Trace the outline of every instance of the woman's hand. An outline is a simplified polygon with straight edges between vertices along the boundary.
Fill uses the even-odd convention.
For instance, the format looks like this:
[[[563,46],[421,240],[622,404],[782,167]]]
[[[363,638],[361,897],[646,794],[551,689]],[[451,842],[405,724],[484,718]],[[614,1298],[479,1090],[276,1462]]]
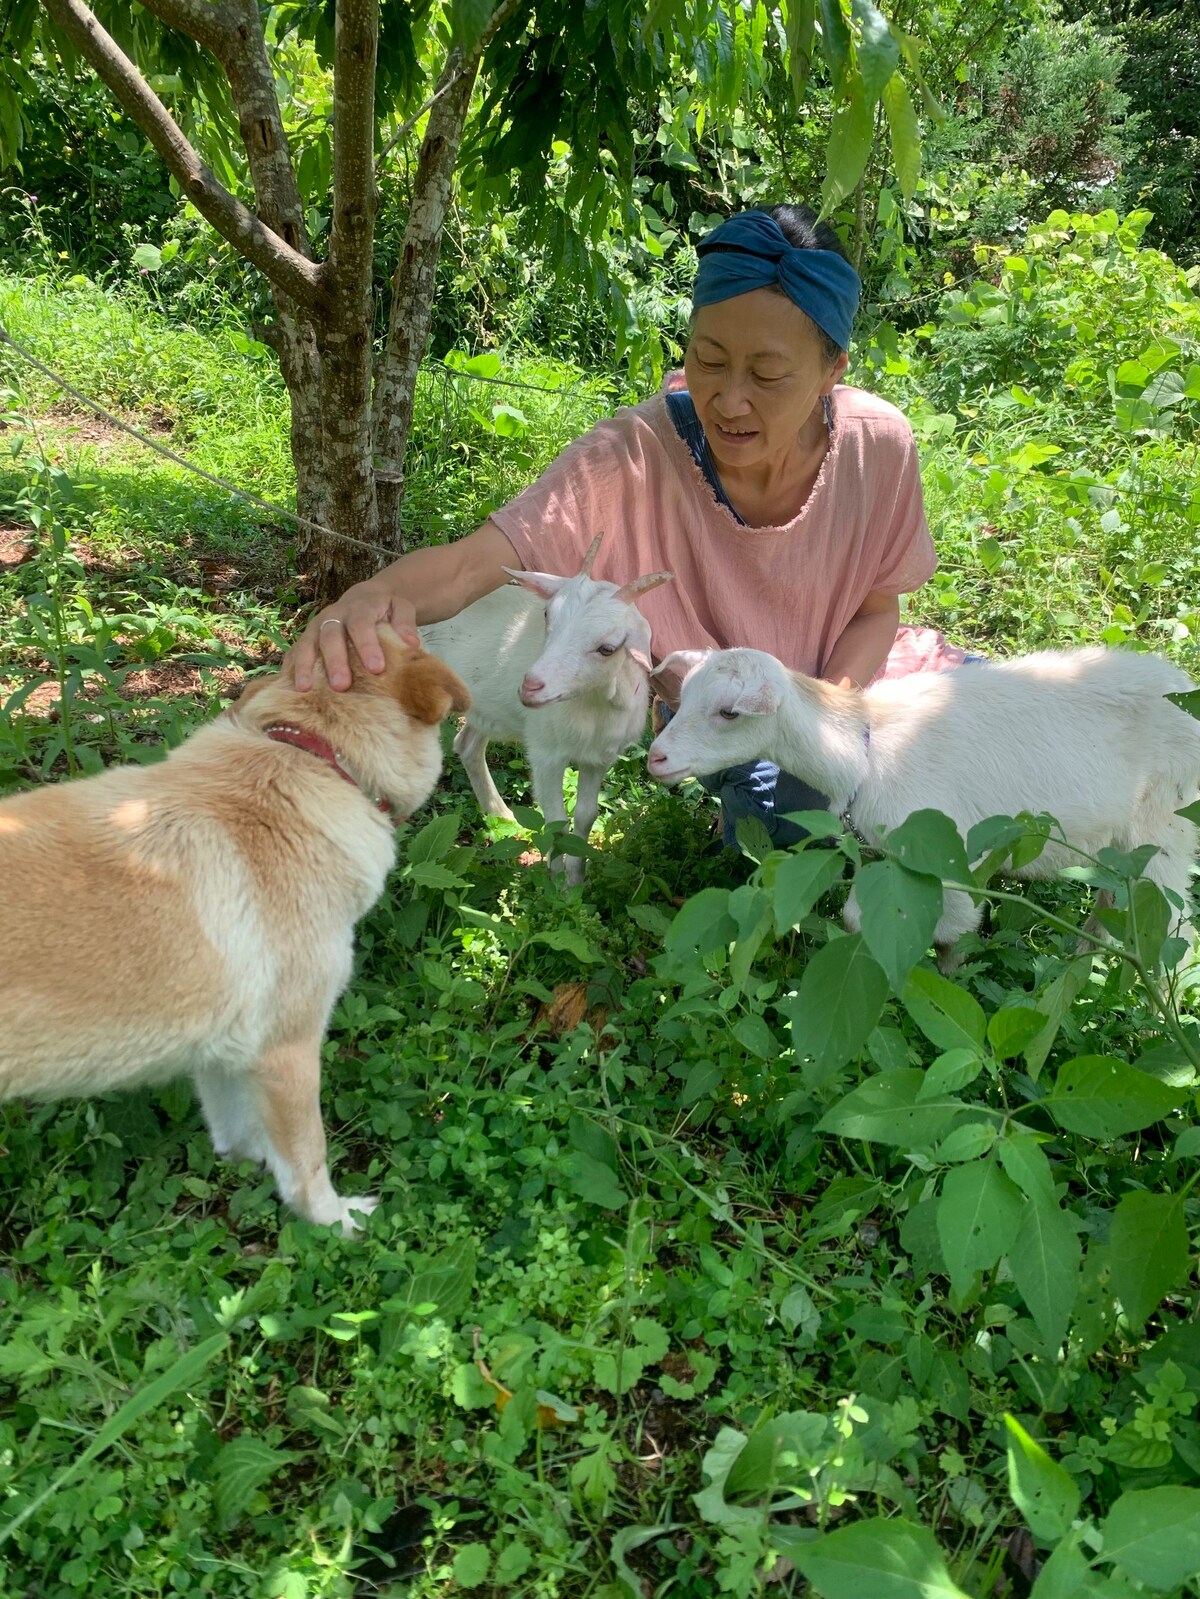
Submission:
[[[419,644],[413,603],[396,595],[388,583],[374,578],[352,586],[335,603],[316,614],[287,658],[294,667],[296,688],[303,693],[312,688],[314,666],[320,656],[330,685],[336,690],[349,689],[352,679],[347,641],[352,643],[364,667],[372,673],[382,672],[385,660],[378,633],[379,623],[388,623],[402,639],[415,646]]]
[[[388,623],[405,642],[418,646],[417,620],[426,623],[447,619],[505,582],[504,568],[522,566],[515,547],[490,519],[470,534],[447,545],[427,546],[407,553],[373,577],[348,589],[335,603],[316,614],[287,658],[294,668],[297,690],[306,691],[312,687],[314,664],[321,658],[331,687],[341,691],[351,686],[348,643],[352,644],[367,671],[383,672],[384,656],[378,633],[379,624]]]

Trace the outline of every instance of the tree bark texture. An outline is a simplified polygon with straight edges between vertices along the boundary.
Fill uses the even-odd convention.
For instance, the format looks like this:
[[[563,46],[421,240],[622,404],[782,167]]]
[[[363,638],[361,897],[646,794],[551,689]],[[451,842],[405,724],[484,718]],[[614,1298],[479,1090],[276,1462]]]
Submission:
[[[387,345],[375,386],[373,423],[380,541],[399,554],[405,550],[400,517],[404,486],[403,463],[412,423],[417,375],[427,347],[432,318],[436,272],[445,217],[465,121],[481,55],[476,50],[467,62],[455,48],[446,61],[421,145],[410,210],[393,279]]]
[[[331,292],[332,315],[317,328],[318,348],[326,377],[324,451],[331,511],[336,528],[373,542],[377,536],[377,517],[371,443],[372,323],[372,254],[376,200],[374,174],[375,84],[378,35],[378,0],[338,0],[335,19],[334,86],[333,204],[329,255],[325,267]],[[357,577],[369,575],[380,564],[363,551],[348,549],[338,565],[352,565]]]

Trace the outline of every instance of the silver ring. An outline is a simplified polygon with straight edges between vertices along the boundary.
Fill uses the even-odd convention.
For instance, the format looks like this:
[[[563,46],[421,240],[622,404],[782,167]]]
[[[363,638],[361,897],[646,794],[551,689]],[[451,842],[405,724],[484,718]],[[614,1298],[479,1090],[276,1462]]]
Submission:
[[[330,617],[319,624],[318,633],[327,625],[338,625],[344,627],[345,625],[344,621],[338,617]]]

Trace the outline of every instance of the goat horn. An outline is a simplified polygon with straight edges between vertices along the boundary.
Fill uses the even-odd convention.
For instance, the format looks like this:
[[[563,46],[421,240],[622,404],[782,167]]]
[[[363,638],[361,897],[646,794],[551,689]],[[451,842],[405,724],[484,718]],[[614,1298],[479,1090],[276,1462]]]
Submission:
[[[603,531],[596,534],[583,558],[581,569],[581,575],[591,577],[593,564],[604,535]]]
[[[627,603],[634,601],[641,595],[674,579],[674,573],[669,571],[661,571],[633,579],[619,588],[615,597]]]

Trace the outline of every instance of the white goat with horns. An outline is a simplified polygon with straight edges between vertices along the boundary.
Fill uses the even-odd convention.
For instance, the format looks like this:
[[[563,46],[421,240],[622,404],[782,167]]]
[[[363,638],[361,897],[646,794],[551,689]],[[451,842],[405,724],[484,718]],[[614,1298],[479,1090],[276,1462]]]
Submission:
[[[1024,878],[1048,877],[1103,847],[1156,846],[1144,874],[1186,906],[1197,840],[1194,825],[1175,813],[1200,791],[1200,724],[1163,697],[1192,687],[1184,673],[1161,657],[1091,646],[879,681],[862,692],[840,688],[786,669],[774,656],[750,649],[668,655],[655,674],[655,682],[683,679],[678,712],[649,747],[649,773],[663,784],[765,758],[814,786],[867,841],[926,807],[948,814],[962,834],[989,816],[1050,812],[1070,845],[1051,840],[1038,858],[1015,873]],[[946,962],[955,940],[978,926],[982,912],[964,891],[947,891],[934,942]],[[844,919],[853,932],[860,923],[852,895]],[[1173,913],[1177,931],[1189,935],[1186,911]]]
[[[566,821],[563,781],[569,765],[579,772],[572,832],[586,842],[597,817],[602,780],[620,753],[643,735],[648,711],[651,629],[635,605],[638,597],[673,578],[668,571],[638,577],[622,585],[593,579],[591,572],[603,533],[593,539],[577,575],[570,577],[504,568],[513,582],[486,595],[451,618],[419,629],[424,647],[450,665],[471,690],[472,704],[454,743],[482,812],[513,821],[512,813],[496,787],[485,757],[489,740],[520,742],[527,752],[535,801],[548,821]],[[569,856],[564,863],[567,882],[582,881],[583,860]]]

